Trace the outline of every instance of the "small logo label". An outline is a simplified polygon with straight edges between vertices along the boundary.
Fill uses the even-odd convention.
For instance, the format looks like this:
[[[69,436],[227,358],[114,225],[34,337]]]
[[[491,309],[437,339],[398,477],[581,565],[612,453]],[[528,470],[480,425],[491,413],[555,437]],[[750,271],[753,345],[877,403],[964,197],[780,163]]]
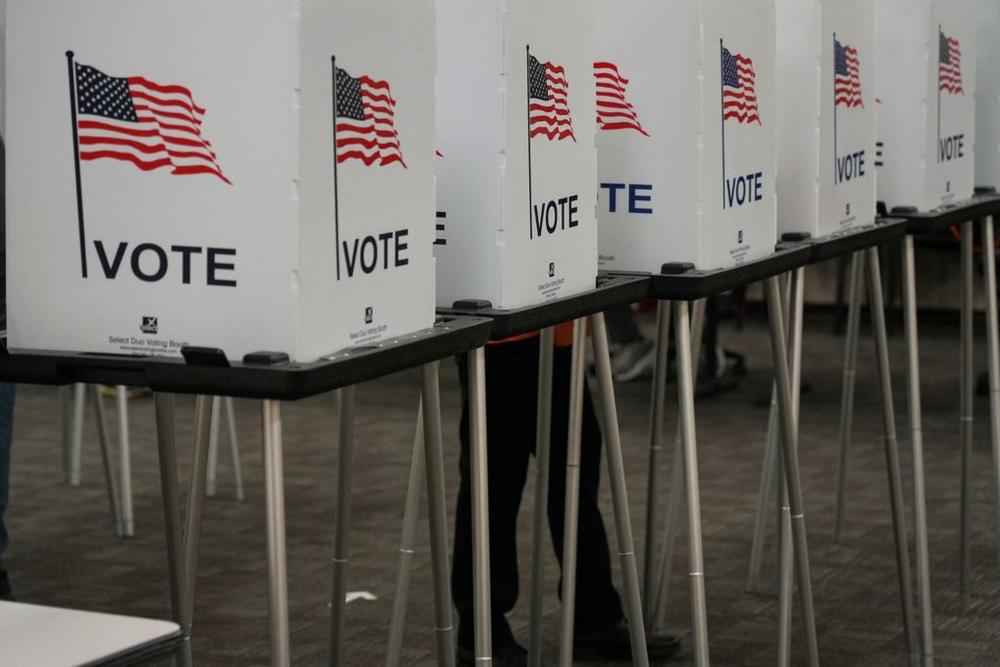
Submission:
[[[848,217],[851,213],[851,205],[849,201],[847,204],[846,202],[846,215],[848,215]]]
[[[373,311],[373,307],[370,306],[365,308],[365,312],[364,319],[365,324],[372,324],[374,318]]]
[[[549,277],[554,277],[555,275],[555,265],[554,261],[549,263],[549,268],[548,273]]]
[[[149,334],[158,334],[158,318],[155,316],[143,316],[140,329],[142,333]]]

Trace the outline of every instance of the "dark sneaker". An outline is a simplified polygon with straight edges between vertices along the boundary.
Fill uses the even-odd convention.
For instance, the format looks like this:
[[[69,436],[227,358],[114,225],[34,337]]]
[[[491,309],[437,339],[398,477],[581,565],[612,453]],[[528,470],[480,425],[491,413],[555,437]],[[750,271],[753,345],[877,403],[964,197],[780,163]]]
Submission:
[[[509,627],[504,619],[502,623],[496,624],[492,631],[492,664],[496,667],[527,667],[527,651],[516,642]],[[456,650],[457,665],[472,666],[476,664],[475,658],[474,643],[472,637],[463,633],[464,628],[460,625],[458,642]]]
[[[631,643],[628,624],[623,620],[614,625],[602,630],[590,632],[576,632],[574,639],[574,657],[581,660],[632,660]],[[646,638],[648,658],[652,660],[661,660],[673,657],[680,649],[680,640],[674,636],[663,634],[647,634]]]
[[[6,570],[0,567],[0,600],[9,601],[14,601],[14,595],[10,583],[8,574]]]

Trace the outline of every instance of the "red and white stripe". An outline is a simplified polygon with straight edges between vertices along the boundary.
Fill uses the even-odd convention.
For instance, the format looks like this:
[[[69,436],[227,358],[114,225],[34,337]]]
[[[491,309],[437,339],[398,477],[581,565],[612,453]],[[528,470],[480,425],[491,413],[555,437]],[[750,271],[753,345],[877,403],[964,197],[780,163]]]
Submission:
[[[91,114],[80,114],[78,118],[80,159],[85,160],[108,158],[127,161],[144,171],[169,167],[175,175],[211,174],[231,184],[222,171],[211,143],[202,136],[201,127],[206,110],[195,103],[190,90],[181,86],[158,84],[142,77],[129,77],[128,84],[138,122],[121,121]]]
[[[398,162],[405,168],[399,136],[394,126],[394,116],[396,100],[392,97],[389,84],[385,81],[375,80],[365,74],[358,79],[361,83],[361,94],[366,120],[362,121],[346,118],[338,118],[336,127],[337,135],[337,159],[339,164],[351,159],[360,159],[367,167],[377,162],[381,167]]]
[[[863,98],[860,77],[860,63],[857,49],[843,44],[842,47],[845,52],[848,75],[836,74],[835,79],[835,105],[843,105],[850,108],[863,107]]]
[[[543,100],[532,98],[529,102],[529,133],[531,138],[541,135],[546,137],[550,140],[562,140],[568,138],[575,140],[570,110],[568,104],[568,92],[569,84],[565,74],[565,68],[546,61],[545,66],[549,100]]]
[[[949,52],[949,63],[939,62],[939,90],[954,94],[964,94],[962,82],[961,63],[961,50],[959,40],[950,37],[946,39]]]
[[[723,120],[732,118],[742,123],[760,122],[759,112],[755,87],[755,72],[752,59],[741,54],[733,53],[737,63],[737,72],[740,83],[740,88],[734,89],[728,86],[723,86]]]
[[[600,61],[594,63],[594,74],[596,81],[597,109],[597,121],[598,129],[603,131],[634,130],[644,135],[649,136],[640,123],[636,110],[626,98],[626,90],[630,80],[622,77],[617,66],[610,62]]]

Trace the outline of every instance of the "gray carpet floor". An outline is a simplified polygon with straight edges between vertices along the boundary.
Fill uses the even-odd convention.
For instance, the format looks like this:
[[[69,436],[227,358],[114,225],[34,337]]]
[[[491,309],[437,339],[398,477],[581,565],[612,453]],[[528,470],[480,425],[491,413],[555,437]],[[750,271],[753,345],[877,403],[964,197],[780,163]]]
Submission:
[[[136,538],[115,539],[109,522],[92,415],[87,412],[83,486],[71,489],[64,481],[58,419],[58,394],[54,388],[22,387],[18,397],[10,513],[11,545],[5,561],[21,601],[164,618],[169,610],[151,399],[135,399],[130,405]],[[860,343],[855,437],[851,453],[847,526],[840,545],[832,542],[842,344],[826,322],[807,323],[803,377],[801,459],[821,657],[827,665],[902,665],[907,663],[897,586],[872,345],[866,333]],[[749,372],[738,389],[698,403],[698,437],[711,655],[714,664],[773,664],[776,656],[777,604],[774,595],[746,593],[745,584],[767,411],[759,401],[769,393],[770,361],[764,321],[752,319],[743,329],[725,328],[725,345],[748,355]],[[928,505],[936,658],[941,665],[1000,663],[1000,603],[987,402],[977,398],[971,606],[963,611],[958,595],[959,450],[957,329],[924,327],[921,342]],[[418,392],[419,375],[408,372],[359,387],[350,591],[367,591],[377,599],[348,604],[346,651],[350,665],[381,664],[392,602],[398,541]],[[247,502],[233,500],[231,466],[222,448],[219,496],[206,504],[197,590],[194,653],[198,665],[262,665],[268,662],[268,616],[259,403],[236,401]],[[329,395],[287,405],[284,412],[289,588],[293,664],[325,664],[336,463],[334,400]],[[619,385],[618,396],[635,534],[641,552],[646,484],[649,381]],[[434,664],[433,615],[426,523],[422,521],[411,591],[404,665]],[[671,577],[668,624],[685,642],[678,664],[691,660],[686,539],[681,535]],[[457,486],[458,391],[454,363],[445,361],[442,372],[447,483],[450,514]],[[911,461],[906,421],[902,338],[891,340],[897,415],[909,506]],[[546,660],[555,663],[559,614],[556,561],[549,547],[545,606]],[[182,482],[189,471],[192,398],[177,400]],[[527,493],[521,521],[522,591],[527,590],[531,495]],[[527,601],[524,593],[510,619],[517,636],[527,641]],[[801,631],[796,619],[792,658],[800,665],[803,659]],[[764,579],[773,575],[773,520]],[[602,487],[608,527],[612,518],[606,482]],[[665,433],[673,434],[675,411],[671,408]],[[981,340],[977,340],[977,359],[986,359]]]

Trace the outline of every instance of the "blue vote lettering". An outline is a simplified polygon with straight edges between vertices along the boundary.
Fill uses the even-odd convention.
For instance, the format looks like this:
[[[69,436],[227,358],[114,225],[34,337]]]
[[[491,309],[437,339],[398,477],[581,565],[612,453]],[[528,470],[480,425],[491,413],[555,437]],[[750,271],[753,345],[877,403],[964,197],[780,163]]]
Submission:
[[[647,215],[653,213],[653,209],[645,204],[652,202],[653,185],[649,184],[601,183],[599,187],[607,191],[607,209],[609,213],[616,213],[618,209],[618,192],[627,190],[628,214],[642,214]]]
[[[841,157],[837,157],[837,166],[836,183],[840,183],[865,176],[865,151],[861,150]]]
[[[763,185],[762,180],[762,172],[757,172],[743,176],[739,176],[725,181],[725,197],[728,207],[741,206],[748,203],[760,201],[763,199],[762,189]]]

